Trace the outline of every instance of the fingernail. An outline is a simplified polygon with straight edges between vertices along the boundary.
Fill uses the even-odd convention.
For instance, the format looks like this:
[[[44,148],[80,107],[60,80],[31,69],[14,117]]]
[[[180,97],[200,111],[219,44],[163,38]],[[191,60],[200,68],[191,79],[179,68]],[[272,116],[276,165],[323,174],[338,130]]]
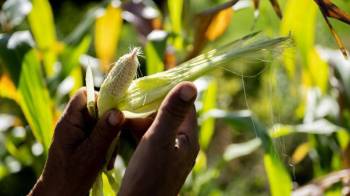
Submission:
[[[196,90],[193,87],[189,86],[183,86],[180,91],[180,97],[182,100],[187,102],[192,100],[196,94]]]
[[[108,122],[111,126],[115,126],[119,124],[121,121],[121,113],[114,110],[112,111],[111,111],[108,118]]]

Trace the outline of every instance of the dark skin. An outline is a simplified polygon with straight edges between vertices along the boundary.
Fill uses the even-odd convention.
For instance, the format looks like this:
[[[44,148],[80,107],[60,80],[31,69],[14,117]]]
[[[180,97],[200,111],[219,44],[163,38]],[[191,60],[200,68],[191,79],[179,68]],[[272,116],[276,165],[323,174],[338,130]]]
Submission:
[[[106,163],[105,158],[110,145],[121,129],[129,131],[140,141],[131,159],[124,175],[118,196],[167,195],[177,195],[187,176],[193,167],[199,150],[196,114],[194,107],[194,101],[196,97],[196,90],[192,83],[185,82],[178,85],[170,92],[162,103],[155,118],[135,119],[125,119],[120,111],[114,110],[109,111],[97,121],[90,117],[86,108],[86,94],[85,89],[79,90],[69,103],[64,113],[56,126],[53,141],[49,150],[48,159],[41,175],[29,195],[87,195],[93,184],[98,174]]]

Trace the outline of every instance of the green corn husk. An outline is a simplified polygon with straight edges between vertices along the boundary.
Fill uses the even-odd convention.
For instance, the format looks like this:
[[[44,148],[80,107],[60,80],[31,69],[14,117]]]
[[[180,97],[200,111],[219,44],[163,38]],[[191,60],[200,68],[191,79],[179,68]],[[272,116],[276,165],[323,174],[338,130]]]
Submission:
[[[166,94],[177,84],[183,81],[192,81],[212,71],[217,68],[224,68],[230,70],[235,70],[235,62],[240,62],[248,60],[255,60],[263,55],[263,54],[271,52],[280,52],[288,40],[290,40],[289,37],[282,37],[271,39],[262,39],[258,40],[254,39],[257,33],[254,33],[226,45],[218,49],[212,50],[195,58],[181,64],[173,69],[140,78],[133,81],[127,90],[124,96],[119,99],[115,104],[118,109],[125,112],[126,115],[132,117],[138,117],[146,115],[156,111]]]
[[[223,46],[218,49],[215,49],[203,54],[183,63],[172,69],[147,76],[134,80],[129,83],[119,84],[115,82],[107,88],[103,88],[105,83],[109,84],[112,82],[105,82],[111,78],[109,73],[101,88],[99,100],[100,100],[102,96],[106,97],[111,96],[111,92],[117,92],[118,95],[108,99],[104,98],[104,103],[108,103],[108,107],[98,102],[97,107],[99,115],[112,108],[116,108],[124,112],[126,117],[140,117],[145,116],[157,110],[161,102],[168,92],[177,84],[183,81],[192,81],[218,68],[223,68],[234,72],[236,64],[249,60],[256,60],[263,57],[264,54],[269,53],[279,53],[289,41],[290,37],[266,38],[256,38],[257,33],[252,33],[240,39]],[[120,58],[122,59],[131,54],[132,52]],[[107,92],[110,95],[104,96]],[[87,84],[92,83],[87,81]]]

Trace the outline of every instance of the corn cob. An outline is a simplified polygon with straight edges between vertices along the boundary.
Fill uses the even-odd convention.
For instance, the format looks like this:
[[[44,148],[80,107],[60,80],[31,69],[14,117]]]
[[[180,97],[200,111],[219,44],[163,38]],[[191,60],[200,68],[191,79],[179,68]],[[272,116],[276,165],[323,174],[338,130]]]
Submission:
[[[121,57],[114,65],[104,81],[101,86],[99,97],[97,102],[98,112],[99,118],[107,111],[113,108],[117,107],[118,100],[123,96],[133,80],[136,76],[139,63],[137,57],[141,49],[138,48],[134,48],[131,52]]]

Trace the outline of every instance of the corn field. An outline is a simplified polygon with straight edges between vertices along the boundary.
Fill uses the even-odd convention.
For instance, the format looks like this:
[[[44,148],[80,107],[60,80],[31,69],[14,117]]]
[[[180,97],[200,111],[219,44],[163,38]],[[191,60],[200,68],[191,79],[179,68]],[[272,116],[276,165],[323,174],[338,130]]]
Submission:
[[[117,108],[123,111],[126,117],[150,115],[155,112],[165,95],[180,81],[193,81],[199,92],[195,103],[200,128],[199,133],[200,150],[194,167],[181,190],[180,195],[188,196],[207,195],[350,195],[350,62],[347,48],[350,48],[350,0],[180,0],[122,0],[87,1],[7,0],[0,3],[0,195],[24,195],[28,193],[43,169],[55,126],[69,100],[80,87],[87,86],[88,92],[88,110],[96,118],[111,108]],[[123,133],[120,137],[120,149],[113,169],[99,176],[104,185],[100,187],[105,195],[116,195],[127,164],[137,144],[131,136]],[[126,74],[118,83],[118,91],[114,91],[115,83],[109,81],[109,72]],[[96,111],[93,90],[101,92]],[[128,74],[121,71],[125,63],[134,67]]]

